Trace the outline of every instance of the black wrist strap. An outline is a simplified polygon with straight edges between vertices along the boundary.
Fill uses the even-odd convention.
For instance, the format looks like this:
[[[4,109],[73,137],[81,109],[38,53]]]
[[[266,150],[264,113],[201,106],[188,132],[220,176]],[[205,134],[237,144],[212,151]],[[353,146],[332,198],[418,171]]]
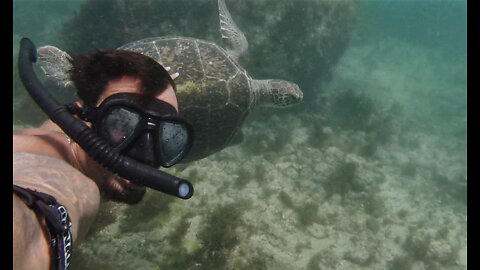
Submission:
[[[13,192],[17,194],[25,203],[26,205],[37,213],[42,215],[45,217],[50,237],[51,261],[51,269],[63,270],[68,269],[72,252],[73,239],[70,231],[71,223],[68,213],[65,207],[58,203],[53,196],[40,192],[26,188],[23,188],[13,184]]]

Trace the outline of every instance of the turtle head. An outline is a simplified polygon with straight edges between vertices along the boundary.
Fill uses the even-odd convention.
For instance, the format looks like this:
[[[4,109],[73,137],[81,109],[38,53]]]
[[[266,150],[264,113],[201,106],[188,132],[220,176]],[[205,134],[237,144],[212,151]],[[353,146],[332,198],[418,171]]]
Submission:
[[[281,108],[288,107],[299,104],[303,98],[303,94],[297,84],[290,82],[282,80],[274,79],[268,80],[252,80],[252,88],[256,94],[256,103],[261,106],[276,107]]]

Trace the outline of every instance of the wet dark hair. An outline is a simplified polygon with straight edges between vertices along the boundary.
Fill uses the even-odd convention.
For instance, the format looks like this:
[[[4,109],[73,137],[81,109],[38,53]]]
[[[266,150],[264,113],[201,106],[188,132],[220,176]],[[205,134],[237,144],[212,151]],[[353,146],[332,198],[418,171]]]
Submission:
[[[143,94],[151,96],[159,94],[165,90],[170,83],[176,92],[175,84],[167,71],[158,63],[150,57],[134,52],[122,50],[102,50],[98,49],[94,52],[73,57],[70,61],[73,67],[69,70],[69,75],[77,90],[78,97],[88,106],[96,106],[98,98],[103,91],[108,82],[126,75],[132,75],[140,78]]]

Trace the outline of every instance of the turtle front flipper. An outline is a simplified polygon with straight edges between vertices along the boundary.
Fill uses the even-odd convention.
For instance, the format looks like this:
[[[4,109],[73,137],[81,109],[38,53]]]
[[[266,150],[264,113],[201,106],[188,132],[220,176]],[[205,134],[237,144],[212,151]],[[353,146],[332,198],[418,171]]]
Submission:
[[[70,55],[54,46],[43,46],[37,50],[38,59],[38,63],[45,74],[48,80],[52,81],[61,86],[66,87],[73,86],[73,83],[70,79],[68,72],[72,66],[69,59],[71,59]]]
[[[231,49],[227,51],[230,56],[236,60],[247,51],[248,47],[248,43],[246,38],[242,31],[238,27],[235,23],[230,14],[228,10],[224,0],[218,0],[219,13],[220,25],[220,30],[222,37],[228,41],[231,47]]]

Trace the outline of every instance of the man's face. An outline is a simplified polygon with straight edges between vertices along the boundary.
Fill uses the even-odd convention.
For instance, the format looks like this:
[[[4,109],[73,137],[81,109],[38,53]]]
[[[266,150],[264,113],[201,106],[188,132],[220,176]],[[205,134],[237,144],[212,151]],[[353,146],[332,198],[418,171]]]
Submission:
[[[121,177],[102,168],[103,172],[102,177],[99,177],[97,184],[99,185],[100,190],[105,198],[116,201],[132,204],[138,203],[143,197],[145,193],[145,187],[137,185],[128,180]],[[104,92],[99,97],[97,106],[106,98],[114,94],[121,93],[136,93],[141,94],[141,80],[132,76],[125,76],[109,82],[106,87]],[[172,86],[168,85],[167,89],[155,97],[156,98],[172,105],[178,112],[178,105],[176,95]]]

